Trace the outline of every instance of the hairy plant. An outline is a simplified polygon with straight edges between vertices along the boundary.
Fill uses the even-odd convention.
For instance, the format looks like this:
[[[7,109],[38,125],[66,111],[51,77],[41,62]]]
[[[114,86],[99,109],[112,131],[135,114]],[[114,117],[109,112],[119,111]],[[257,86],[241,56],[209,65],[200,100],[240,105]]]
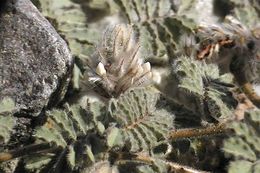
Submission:
[[[237,0],[239,1],[233,0],[229,0],[230,3],[231,1],[232,7],[232,13],[237,19],[250,28],[255,27],[258,23],[257,21],[260,19],[259,2],[255,0]]]
[[[148,152],[154,147],[160,143],[167,139],[169,131],[173,130],[174,126],[173,121],[174,117],[165,110],[156,109],[156,104],[159,97],[159,93],[150,89],[141,88],[137,89],[131,90],[126,93],[122,95],[117,99],[112,99],[109,104],[109,111],[112,117],[117,124],[117,128],[119,129],[120,137],[118,142],[122,142],[126,144],[130,152],[137,152],[144,151]]]
[[[178,140],[172,141],[173,150],[172,151],[168,156],[169,159],[174,162],[178,162],[191,167],[196,168],[202,170],[207,170],[211,172],[218,170],[220,172],[224,172],[225,170],[225,166],[229,163],[225,162],[225,158],[222,152],[215,152],[221,150],[222,141],[225,136],[224,133],[221,135],[216,136],[212,136],[212,132],[211,134],[200,138],[182,138]]]
[[[143,86],[147,85],[150,81],[152,76],[151,67],[149,62],[143,64],[140,55],[140,47],[139,43],[135,40],[133,30],[131,26],[127,25],[120,24],[107,28],[103,36],[100,47],[97,48],[97,52],[93,57],[94,60],[98,60],[99,62],[96,68],[96,73],[100,79],[103,87],[108,95],[113,96],[117,96],[128,89],[132,87]]]
[[[54,145],[50,148],[55,148],[59,151],[57,155],[52,154],[50,149],[50,154],[46,153],[40,156],[38,155],[34,156],[29,155],[25,160],[26,165],[25,168],[33,172],[42,170],[42,172],[46,171],[46,166],[50,170],[60,170],[63,166],[60,164],[64,162],[70,167],[66,169],[73,170],[82,169],[82,167],[96,161],[92,152],[91,147],[91,142],[97,142],[97,137],[93,136],[95,132],[100,134],[104,133],[104,126],[98,119],[102,114],[102,106],[98,103],[94,103],[87,105],[87,110],[77,105],[69,106],[67,105],[66,111],[62,110],[54,110],[47,112],[47,121],[44,125],[37,128],[34,136],[37,140],[36,144],[46,142]],[[98,149],[98,146],[95,148]]]
[[[20,158],[16,172],[42,172],[57,173],[61,172],[86,173],[108,173],[131,172],[155,173],[178,172],[200,173],[204,170],[215,172],[224,172],[223,162],[228,165],[227,159],[219,149],[224,139],[225,143],[223,150],[232,162],[229,167],[231,173],[237,166],[240,171],[257,172],[259,167],[258,126],[259,111],[253,111],[246,114],[244,122],[236,122],[230,123],[235,133],[226,140],[228,121],[234,121],[234,108],[238,105],[231,92],[236,84],[232,79],[232,75],[226,72],[232,72],[243,90],[251,99],[256,97],[251,82],[257,81],[259,70],[255,68],[258,64],[258,53],[260,30],[256,25],[259,18],[259,2],[252,0],[205,1],[199,0],[190,0],[184,1],[172,0],[93,0],[89,1],[79,0],[64,0],[60,1],[44,0],[33,0],[67,42],[75,58],[74,73],[71,87],[79,92],[68,90],[68,97],[64,100],[69,102],[58,108],[51,108],[42,114],[44,124],[39,124],[37,119],[32,118],[36,125],[30,146],[16,142],[17,149],[10,147],[10,136],[17,118],[13,118],[8,105],[13,105],[6,102],[0,105],[0,162],[4,162],[0,166],[6,168],[11,159]],[[161,68],[166,72],[169,68],[171,72],[167,80],[161,77],[157,87],[162,89],[164,95],[152,87],[145,86],[151,81],[152,73],[151,65],[155,72]],[[235,16],[239,21],[230,18],[226,15]],[[92,97],[93,89],[98,99]],[[81,78],[87,73],[88,80]],[[102,37],[102,28],[107,28]],[[225,18],[230,20],[219,23]],[[208,24],[202,26],[201,21]],[[83,87],[82,83],[88,84]]]
[[[257,95],[253,88],[252,84],[259,83],[260,77],[259,79],[260,65],[259,67],[260,59],[259,60],[260,54],[258,48],[260,46],[259,27],[255,26],[253,29],[249,28],[233,17],[231,16],[227,16],[224,23],[221,24],[201,25],[196,29],[195,38],[191,35],[190,38],[185,38],[185,34],[181,44],[182,49],[181,53],[187,54],[190,56],[195,56],[199,60],[204,60],[208,63],[214,63],[218,65],[220,69],[221,73],[225,73],[230,72],[234,75],[237,82],[245,93],[254,104],[259,107],[260,103],[260,96]]]
[[[85,171],[94,169],[100,161],[107,161],[111,167],[115,164],[125,165],[122,160],[135,160],[135,153],[140,152],[150,153],[155,146],[162,142],[166,142],[167,134],[173,127],[173,116],[165,111],[160,111],[156,109],[156,104],[158,100],[159,93],[150,89],[140,88],[136,88],[126,92],[117,99],[112,98],[107,108],[100,103],[88,103],[84,108],[78,105],[66,106],[65,110],[54,109],[46,113],[47,119],[46,123],[42,126],[36,127],[34,137],[36,142],[31,145],[23,147],[19,149],[0,153],[0,161],[3,161],[18,157],[24,157],[25,169],[29,172],[58,172],[62,170],[69,172],[72,171]],[[123,152],[129,152],[122,158],[119,156],[124,148],[129,148]],[[109,119],[108,114],[111,114]]]
[[[65,39],[68,43],[73,55],[78,57],[82,55],[90,55],[94,50],[94,45],[100,37],[100,33],[103,29],[97,30],[97,24],[100,28],[100,24],[106,26],[108,23],[105,21],[98,24],[98,22],[92,24],[86,23],[92,16],[91,12],[97,14],[96,16],[105,16],[109,11],[108,2],[100,3],[90,2],[67,0],[56,1],[48,0],[32,0],[37,6],[41,11],[44,16],[52,23],[57,30]],[[89,10],[84,10],[86,8]],[[89,11],[89,13],[86,12]]]
[[[226,139],[224,143],[223,150],[227,156],[231,157],[232,159],[228,168],[228,173],[255,173],[260,171],[260,149],[259,145],[260,141],[260,134],[259,130],[260,124],[260,110],[253,110],[246,113],[244,121],[232,122],[230,128],[233,130],[234,134],[227,139]]]
[[[196,172],[196,170],[186,166],[167,160],[167,152],[171,149],[169,140],[181,138],[182,131],[175,131],[174,119],[174,115],[157,105],[160,93],[153,88],[147,88],[133,88],[120,95],[118,98],[112,98],[107,106],[97,103],[88,103],[84,108],[76,104],[71,106],[66,105],[64,110],[60,110],[54,109],[46,113],[47,119],[45,125],[36,127],[34,136],[35,140],[34,144],[26,146],[13,150],[0,153],[0,161],[3,161],[18,157],[22,157],[27,172],[59,172],[63,169],[63,172],[91,172],[95,171],[122,172],[157,172],[162,173],[167,172],[184,170],[188,172]],[[196,130],[184,130],[184,138],[191,137]],[[207,129],[200,129],[198,133],[204,134]],[[212,130],[217,131],[217,129]]]
[[[182,56],[175,60],[172,69],[172,73],[169,80],[172,80],[174,84],[170,83],[165,88],[166,92],[170,93],[171,98],[172,98],[183,104],[186,108],[200,115],[203,121],[210,122],[213,120],[221,121],[229,119],[232,117],[232,109],[236,104],[236,100],[232,96],[230,90],[233,86],[232,81],[232,75],[228,74],[220,75],[219,71],[217,66],[213,64],[207,64],[204,62],[198,61],[191,57]]]
[[[244,73],[246,80],[250,82],[254,80],[256,81],[258,77],[256,74],[257,72],[257,63],[259,54],[258,48],[260,44],[259,36],[257,33],[258,28],[252,29],[247,27],[239,21],[232,17],[229,16],[225,18],[225,23],[218,25],[210,25],[200,26],[197,30],[196,35],[200,41],[199,42],[199,49],[197,55],[197,59],[205,59],[210,62],[217,63],[223,72],[232,71],[235,69]],[[233,64],[235,60],[238,63]]]
[[[82,74],[86,69],[85,62],[89,60],[92,53],[96,50],[95,48],[102,36],[103,29],[109,25],[116,23],[111,21],[118,20],[119,16],[113,13],[112,12],[114,7],[110,5],[109,1],[103,1],[95,0],[91,1],[73,0],[63,0],[59,1],[45,0],[32,0],[45,17],[50,21],[55,28],[67,42],[72,54],[75,58],[74,70],[73,71],[72,85],[73,89],[80,90],[82,86],[81,85],[82,82],[77,79],[82,78]]]
[[[174,1],[163,0],[159,1],[155,1],[151,0],[143,1],[129,0],[131,1],[123,0],[114,0],[118,5],[130,24],[132,24],[139,37],[140,41],[146,52],[149,52],[148,59],[155,63],[167,63],[169,58],[172,58],[174,55],[174,49],[178,40],[180,35],[186,32],[190,32],[193,27],[195,26],[192,20],[189,19],[183,15],[175,15],[176,10],[178,9],[178,4]]]

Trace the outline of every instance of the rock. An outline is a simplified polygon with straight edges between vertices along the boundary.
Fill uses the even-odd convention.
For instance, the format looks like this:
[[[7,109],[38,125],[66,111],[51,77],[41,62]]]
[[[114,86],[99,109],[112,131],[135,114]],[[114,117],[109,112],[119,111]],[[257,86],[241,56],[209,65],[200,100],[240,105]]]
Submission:
[[[40,13],[30,0],[9,0],[0,2],[0,85],[0,100],[6,97],[12,98],[15,102],[17,112],[29,114],[31,116],[37,116],[44,107],[53,105],[61,98],[68,84],[70,77],[72,68],[73,60],[66,43],[58,34],[48,21]]]

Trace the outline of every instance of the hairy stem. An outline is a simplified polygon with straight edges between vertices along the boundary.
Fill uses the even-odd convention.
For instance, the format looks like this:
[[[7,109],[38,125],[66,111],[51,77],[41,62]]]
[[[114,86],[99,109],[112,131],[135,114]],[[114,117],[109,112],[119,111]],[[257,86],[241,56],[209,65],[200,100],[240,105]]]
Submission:
[[[128,157],[126,159],[128,160],[124,160],[124,154],[120,153],[122,154],[120,159],[122,160],[117,160],[117,162],[116,163],[120,165],[121,164],[127,164],[129,162],[138,162],[147,163],[145,164],[150,165],[155,164],[156,160],[158,160],[162,162],[168,166],[170,167],[173,172],[182,173],[209,173],[204,171],[198,170],[196,170],[190,167],[178,164],[179,163],[172,162],[165,160],[151,157],[151,156],[141,153],[139,153],[133,154],[131,159],[129,159],[129,154]]]
[[[179,130],[170,132],[169,136],[167,137],[170,139],[189,138],[200,137],[211,135],[214,135],[221,134],[225,131],[227,130],[225,124],[221,123],[216,125],[204,128],[200,128],[184,129]]]
[[[52,143],[43,143],[39,144],[34,144],[27,146],[22,147],[18,149],[16,149],[6,152],[1,152],[0,155],[0,163],[6,161],[19,157],[36,153],[41,153],[48,152],[52,151],[52,152],[57,150],[58,148],[59,147],[54,147]]]

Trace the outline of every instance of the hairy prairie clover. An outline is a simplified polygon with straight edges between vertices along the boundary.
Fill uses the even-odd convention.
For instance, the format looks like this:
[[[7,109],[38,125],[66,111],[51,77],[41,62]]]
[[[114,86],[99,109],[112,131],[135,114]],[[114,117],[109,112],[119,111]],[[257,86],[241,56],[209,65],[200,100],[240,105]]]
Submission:
[[[92,57],[93,59],[98,60],[96,67],[96,74],[98,79],[97,81],[101,82],[102,87],[109,96],[117,96],[131,87],[144,86],[148,84],[152,76],[151,67],[149,62],[143,63],[141,58],[140,49],[140,45],[135,39],[132,27],[131,25],[118,24],[118,25],[108,27],[104,33],[101,43],[97,48],[96,53]]]
[[[257,95],[252,84],[256,83],[260,83],[260,49],[259,51],[260,43],[260,27],[258,26],[251,30],[247,27],[231,16],[227,16],[224,23],[220,24],[200,25],[195,31],[195,36],[181,40],[183,42],[185,41],[183,48],[185,54],[196,57],[197,60],[204,60],[208,63],[214,63],[218,64],[221,72],[224,73],[230,72],[234,75],[237,82],[250,99],[256,106],[260,107],[260,96]]]
[[[211,25],[199,26],[196,30],[196,36],[199,41],[199,45],[196,54],[197,59],[201,60],[204,59],[209,62],[215,62],[220,63],[224,71],[228,70],[232,71],[238,68],[245,72],[246,78],[250,81],[256,80],[260,81],[257,75],[257,65],[260,61],[260,52],[258,49],[260,45],[260,28],[256,27],[251,30],[245,26],[237,20],[230,16],[228,16],[223,24],[215,25]]]

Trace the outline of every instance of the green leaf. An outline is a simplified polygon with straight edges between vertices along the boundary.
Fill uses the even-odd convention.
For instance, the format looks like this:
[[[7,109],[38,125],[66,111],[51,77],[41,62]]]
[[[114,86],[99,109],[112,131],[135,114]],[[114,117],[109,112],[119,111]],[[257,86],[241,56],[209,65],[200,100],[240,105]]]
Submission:
[[[114,127],[111,129],[110,129],[107,135],[107,144],[110,148],[113,147],[116,142],[115,143],[117,136],[118,138],[118,136],[120,132],[118,128]]]
[[[88,103],[90,104],[86,106],[86,109],[83,109],[80,105],[76,104],[71,106],[65,103],[65,109],[54,109],[46,112],[47,122],[42,126],[37,127],[35,130],[36,131],[34,135],[37,143],[44,141],[51,143],[51,142],[56,144],[60,150],[55,154],[59,157],[49,164],[56,166],[60,163],[55,163],[65,159],[70,169],[74,170],[85,165],[89,165],[89,160],[94,163],[95,161],[95,156],[91,149],[92,146],[86,141],[91,140],[92,143],[94,139],[88,139],[88,135],[91,133],[100,134],[98,135],[104,134],[105,128],[101,121],[96,120],[103,114],[101,111],[102,110],[99,106],[103,104]],[[44,154],[37,157],[40,157],[36,160],[31,160],[29,155],[26,161],[26,165],[28,161],[28,163],[33,165],[38,163],[45,160],[49,154],[48,152]],[[28,172],[33,167],[28,166]],[[87,155],[89,159],[85,159]],[[83,153],[85,149],[86,153]]]
[[[15,119],[12,115],[11,113],[15,108],[15,103],[11,98],[5,97],[4,99],[0,101],[0,144],[2,143],[6,143],[9,141],[12,131],[12,130],[15,125]]]
[[[74,64],[73,73],[72,82],[73,88],[78,90],[79,88],[80,90],[80,80],[83,76],[79,68],[76,64]]]
[[[144,151],[148,151],[152,148],[158,144],[158,142],[163,142],[167,137],[168,132],[174,127],[173,118],[174,120],[174,115],[170,114],[170,113],[163,109],[157,109],[156,105],[159,98],[160,94],[152,88],[134,88],[120,95],[118,99],[111,99],[109,105],[109,110],[111,115],[115,120],[118,126],[121,135],[123,143],[128,146],[131,152]]]
[[[44,141],[50,142],[54,142],[59,146],[65,147],[67,144],[66,142],[63,138],[62,134],[57,130],[53,128],[49,128],[45,126],[41,126],[43,127],[40,127],[36,129],[36,133],[35,136],[39,139],[46,140]]]
[[[97,123],[97,129],[101,135],[102,134],[105,132],[105,128],[104,124],[99,121]]]
[[[175,6],[173,1],[163,0],[158,1],[150,0],[143,1],[131,0],[113,0],[119,5],[120,11],[124,13],[129,23],[134,25],[134,27],[139,38],[144,51],[148,52],[149,56],[149,61],[162,62],[167,62],[170,57],[174,56],[173,50],[176,46],[176,42],[178,41],[179,37],[182,33],[189,32],[195,27],[195,25],[192,20],[188,19],[184,16],[180,16],[174,15],[174,6]]]
[[[30,156],[30,159],[29,157],[25,158],[25,162],[26,162],[25,168],[31,172],[40,172],[41,170],[42,169],[50,163],[52,159],[53,155],[44,155],[46,156],[42,155],[41,156],[37,155],[39,156]]]
[[[259,170],[260,164],[260,155],[259,157],[260,147],[259,145],[260,141],[260,110],[253,110],[246,113],[244,121],[239,122],[232,122],[230,126],[230,127],[234,132],[234,136],[232,136],[225,140],[223,149],[227,156],[231,156],[234,160],[230,163],[228,171],[230,173],[236,172],[237,173],[244,173],[258,172],[255,170]]]
[[[73,169],[75,167],[76,163],[76,154],[73,146],[69,145],[71,146],[68,146],[68,149],[67,160],[70,167],[71,168]]]
[[[55,123],[61,127],[59,128],[65,129],[67,133],[66,136],[68,138],[73,138],[71,139],[76,140],[77,137],[76,134],[75,130],[73,126],[73,121],[69,118],[68,114],[64,111],[58,110],[52,110],[52,111],[47,113],[49,117],[53,120],[54,120]]]
[[[104,1],[100,1],[100,2],[96,0],[92,1],[84,1],[62,0],[38,0],[38,6],[41,11],[46,18],[53,24],[56,29],[65,39],[68,43],[73,55],[79,57],[82,55],[88,56],[93,53],[97,41],[101,38],[103,30],[109,22],[104,17],[110,14],[110,10],[113,11],[108,2]]]
[[[92,160],[93,164],[95,161],[95,157],[92,151],[90,146],[88,144],[86,147],[86,151],[87,155],[91,162]]]
[[[245,173],[252,173],[251,166],[252,168],[252,163],[248,161],[242,161],[238,160],[238,161],[231,162],[231,164],[229,166],[228,172],[231,173],[240,173],[238,172]]]
[[[3,143],[7,143],[9,141],[12,131],[12,130],[15,125],[15,118],[13,116],[9,115],[3,116],[5,115],[0,115],[0,144]]]
[[[230,90],[230,86],[232,86],[232,79],[229,74],[220,75],[217,65],[213,64],[207,64],[203,61],[199,61],[192,57],[182,56],[175,60],[173,67],[173,76],[176,80],[178,87],[176,91],[177,98],[176,99],[183,104],[188,109],[192,111],[197,114],[203,115],[205,120],[209,119],[208,115],[209,116],[219,121],[225,120],[232,117],[232,110],[234,109],[231,105],[237,102],[232,96]]]
[[[259,7],[259,2],[257,7],[257,2],[254,2],[254,0],[230,0],[231,3],[232,1],[234,8],[233,6],[234,16],[237,18],[244,24],[251,28],[257,25],[257,20],[258,22],[260,18]]]
[[[155,160],[155,162],[151,165],[145,165],[137,166],[137,172],[140,173],[162,173],[169,172],[168,170],[169,168],[163,161],[159,160]]]

